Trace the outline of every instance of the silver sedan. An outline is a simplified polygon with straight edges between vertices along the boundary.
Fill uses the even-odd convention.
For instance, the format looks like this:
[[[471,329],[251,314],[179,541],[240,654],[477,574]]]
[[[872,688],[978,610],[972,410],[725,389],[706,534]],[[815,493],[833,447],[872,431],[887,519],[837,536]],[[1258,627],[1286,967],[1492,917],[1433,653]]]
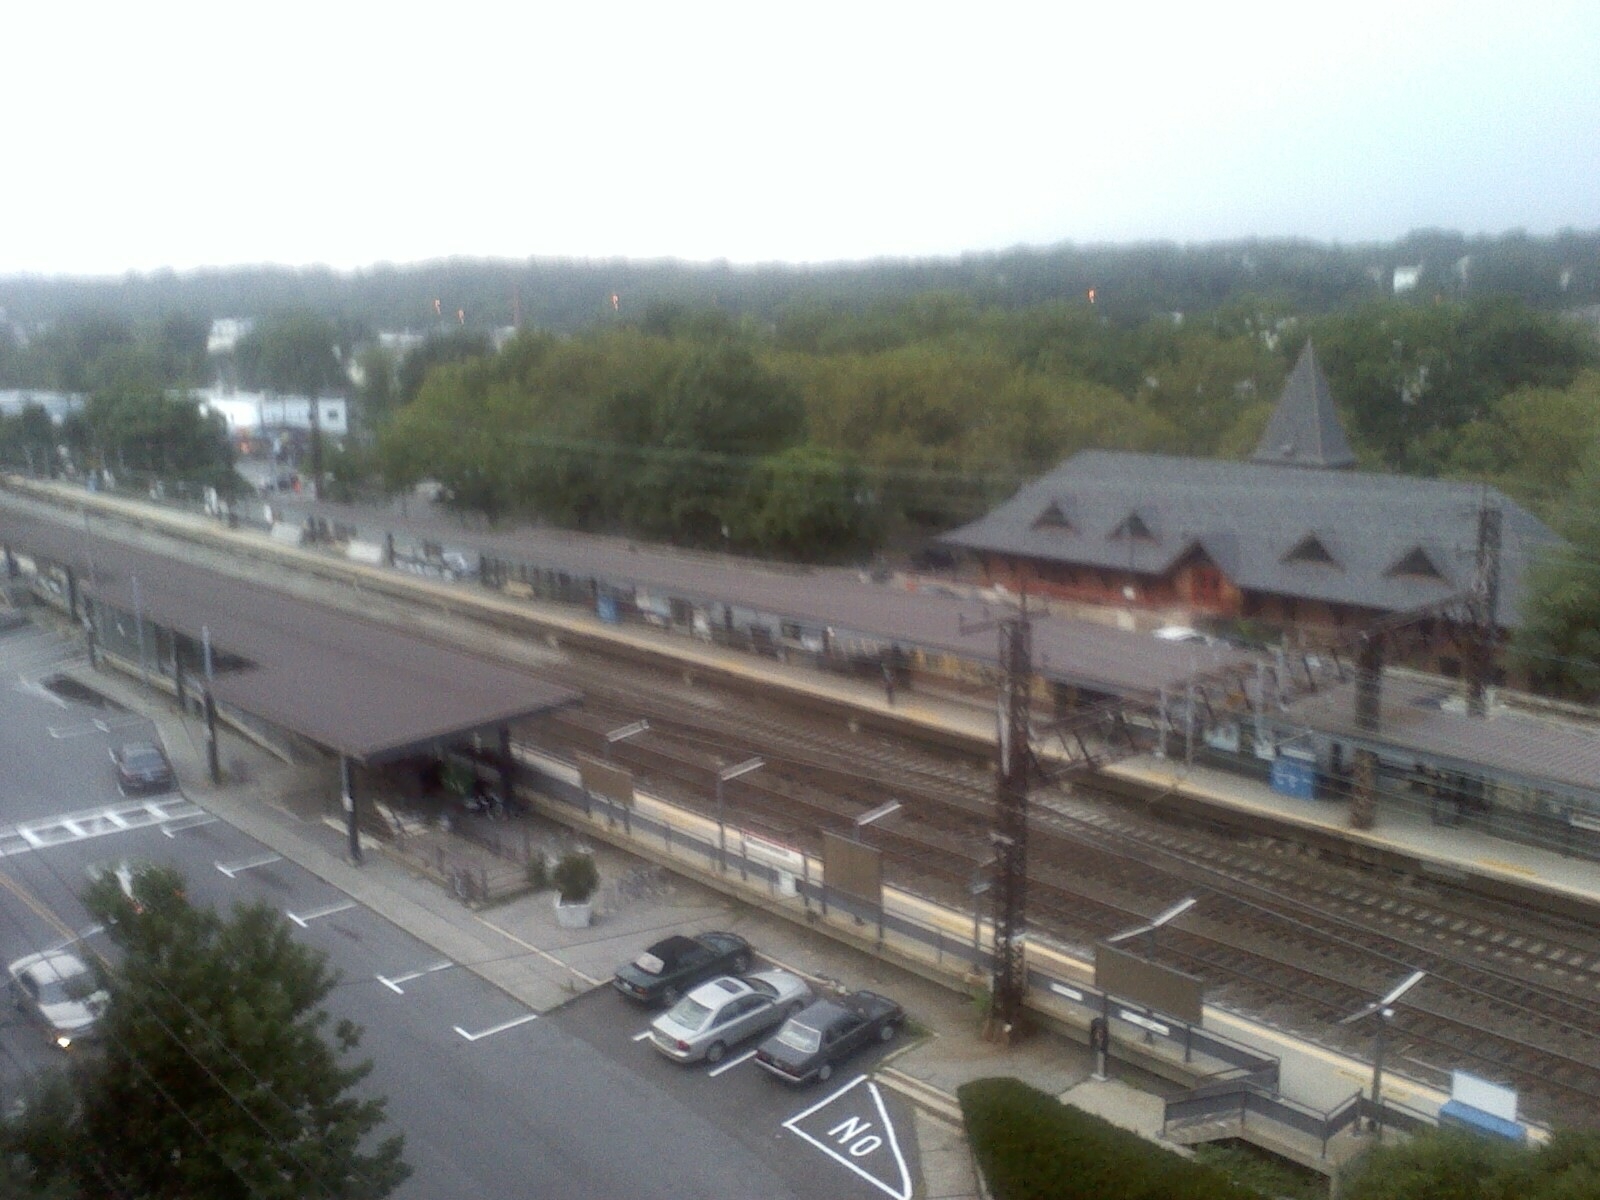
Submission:
[[[652,1024],[650,1041],[660,1052],[681,1062],[705,1061],[713,1064],[721,1061],[731,1047],[775,1027],[806,1006],[813,994],[805,981],[788,972],[774,969],[739,977],[723,976],[698,986]]]

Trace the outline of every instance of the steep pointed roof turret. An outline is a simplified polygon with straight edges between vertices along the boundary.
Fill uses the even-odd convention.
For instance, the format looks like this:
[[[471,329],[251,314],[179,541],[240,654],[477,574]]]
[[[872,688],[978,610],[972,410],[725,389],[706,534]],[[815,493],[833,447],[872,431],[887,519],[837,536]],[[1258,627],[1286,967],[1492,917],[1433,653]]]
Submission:
[[[1255,463],[1328,469],[1350,468],[1357,462],[1336,413],[1328,382],[1317,361],[1312,344],[1308,339],[1279,399],[1277,406],[1252,457]]]

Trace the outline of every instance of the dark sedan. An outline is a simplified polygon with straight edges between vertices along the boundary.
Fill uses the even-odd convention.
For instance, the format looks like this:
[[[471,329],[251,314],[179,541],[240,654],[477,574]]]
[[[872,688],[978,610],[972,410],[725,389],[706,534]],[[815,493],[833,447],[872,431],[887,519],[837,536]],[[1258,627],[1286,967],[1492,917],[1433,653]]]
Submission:
[[[761,1044],[755,1056],[759,1065],[786,1082],[795,1084],[829,1080],[836,1066],[868,1045],[892,1040],[905,1017],[900,1004],[872,991],[862,990],[840,997],[818,1000],[786,1022],[778,1032]]]
[[[118,746],[110,752],[115,769],[119,789],[125,794],[161,792],[172,790],[176,785],[175,773],[165,752],[158,744],[151,742],[135,742]]]
[[[752,949],[744,938],[729,932],[710,932],[692,936],[674,935],[656,943],[630,963],[624,965],[616,971],[612,982],[617,991],[630,999],[649,1005],[672,1004],[694,986],[716,976],[728,974],[737,975],[747,972],[753,960]]]

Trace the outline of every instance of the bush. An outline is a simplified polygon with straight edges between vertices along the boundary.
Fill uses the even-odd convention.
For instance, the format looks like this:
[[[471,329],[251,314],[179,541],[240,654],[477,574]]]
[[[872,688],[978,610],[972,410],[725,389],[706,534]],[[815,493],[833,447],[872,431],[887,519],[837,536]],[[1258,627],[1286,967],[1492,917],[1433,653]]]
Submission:
[[[599,872],[591,854],[571,851],[559,861],[551,876],[551,881],[560,893],[561,902],[569,904],[584,903],[590,899],[599,886]]]
[[[984,1079],[961,1086],[958,1091],[973,1151],[995,1200],[1229,1200],[1262,1200],[1259,1193],[1237,1184],[1212,1168],[1196,1164],[1095,1116],[1059,1103],[1052,1096],[1012,1079]]]

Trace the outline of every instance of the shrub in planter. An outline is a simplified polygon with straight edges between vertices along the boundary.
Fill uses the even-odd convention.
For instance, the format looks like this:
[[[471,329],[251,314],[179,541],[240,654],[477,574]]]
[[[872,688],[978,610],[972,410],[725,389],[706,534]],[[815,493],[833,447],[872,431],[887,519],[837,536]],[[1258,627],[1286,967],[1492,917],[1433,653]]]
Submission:
[[[550,881],[559,892],[563,904],[581,904],[589,901],[599,886],[599,871],[591,854],[572,852],[567,854],[558,862],[551,875]]]

